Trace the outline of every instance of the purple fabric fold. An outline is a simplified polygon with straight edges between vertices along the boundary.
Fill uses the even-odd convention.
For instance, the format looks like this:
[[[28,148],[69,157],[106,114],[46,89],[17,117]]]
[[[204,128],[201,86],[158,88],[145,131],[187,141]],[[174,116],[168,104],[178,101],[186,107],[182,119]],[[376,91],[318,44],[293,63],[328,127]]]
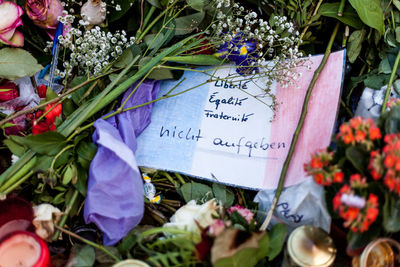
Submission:
[[[90,165],[86,199],[84,209],[84,218],[86,223],[95,223],[104,234],[103,241],[104,245],[113,245],[121,239],[133,228],[138,225],[143,216],[144,210],[143,185],[142,178],[135,159],[135,153],[137,146],[136,137],[147,127],[150,122],[153,103],[139,108],[119,114],[106,120],[100,119],[94,123],[96,130],[93,135],[93,142],[97,144],[98,150]],[[146,80],[138,88],[127,102],[124,108],[128,108],[154,100],[160,87],[158,81]],[[122,102],[128,97],[137,84],[133,84],[125,93]]]

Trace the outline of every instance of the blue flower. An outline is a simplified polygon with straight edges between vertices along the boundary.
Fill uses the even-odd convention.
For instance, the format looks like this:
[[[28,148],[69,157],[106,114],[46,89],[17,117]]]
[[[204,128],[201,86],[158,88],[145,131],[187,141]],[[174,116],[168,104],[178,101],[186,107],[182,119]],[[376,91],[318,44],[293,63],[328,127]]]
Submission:
[[[258,73],[258,67],[251,67],[256,61],[258,57],[257,50],[257,44],[254,40],[250,39],[243,39],[243,33],[239,33],[229,42],[225,42],[223,46],[220,48],[216,54],[219,58],[226,59],[234,62],[237,66],[236,70],[239,74],[243,75],[248,74]]]

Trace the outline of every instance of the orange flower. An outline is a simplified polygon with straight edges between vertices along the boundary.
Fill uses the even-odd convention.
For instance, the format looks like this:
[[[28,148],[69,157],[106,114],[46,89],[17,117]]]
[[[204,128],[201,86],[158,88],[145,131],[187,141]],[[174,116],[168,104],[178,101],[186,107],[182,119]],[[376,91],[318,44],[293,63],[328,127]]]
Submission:
[[[315,169],[319,169],[323,167],[323,164],[320,158],[316,157],[314,157],[311,161],[311,168]]]
[[[320,185],[324,182],[323,181],[324,175],[322,173],[318,173],[313,176],[313,177],[316,183]]]
[[[383,137],[381,135],[380,129],[376,127],[371,127],[369,130],[369,135],[371,140],[381,139],[379,138]]]
[[[347,220],[351,220],[349,221],[356,219],[359,213],[359,209],[355,207],[349,207],[349,208],[345,214],[345,215],[344,219]]]
[[[356,128],[360,125],[363,123],[361,122],[363,122],[361,117],[356,117],[354,118],[349,121],[350,127],[355,128]]]
[[[349,134],[344,135],[343,140],[345,144],[349,144],[353,142],[354,142],[355,139],[353,134],[351,133],[347,133]]]
[[[373,168],[370,172],[370,173],[374,180],[377,180],[381,178],[381,174],[377,171],[374,169]]]
[[[341,183],[343,182],[344,174],[341,172],[337,172],[334,174],[333,181],[337,183]]]
[[[394,177],[389,175],[386,175],[384,181],[385,185],[388,187],[390,191],[393,191],[394,190],[396,185],[396,181]]]
[[[333,199],[333,208],[335,211],[338,210],[339,206],[340,208],[341,202],[341,194],[337,194]]]
[[[339,127],[341,128],[339,129],[341,134],[346,134],[351,132],[351,129],[348,124],[343,124]]]
[[[394,166],[396,160],[394,156],[390,154],[386,156],[384,162],[385,167],[390,168]]]
[[[361,142],[365,140],[366,138],[366,133],[360,130],[357,130],[356,133],[355,139],[357,142]]]

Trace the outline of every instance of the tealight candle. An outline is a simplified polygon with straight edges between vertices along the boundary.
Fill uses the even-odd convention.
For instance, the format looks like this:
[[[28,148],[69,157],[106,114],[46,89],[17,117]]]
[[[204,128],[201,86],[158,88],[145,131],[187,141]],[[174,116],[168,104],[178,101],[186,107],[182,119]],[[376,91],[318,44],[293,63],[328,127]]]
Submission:
[[[3,239],[0,244],[0,266],[15,267],[51,267],[50,256],[48,248],[45,242],[35,234],[30,232],[24,231],[16,231]]]

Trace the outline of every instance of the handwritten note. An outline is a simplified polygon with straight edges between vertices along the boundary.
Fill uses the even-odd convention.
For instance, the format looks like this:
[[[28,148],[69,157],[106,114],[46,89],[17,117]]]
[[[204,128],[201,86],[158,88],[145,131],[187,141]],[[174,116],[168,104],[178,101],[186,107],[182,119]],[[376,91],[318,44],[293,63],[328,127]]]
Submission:
[[[312,69],[301,68],[302,78],[293,87],[283,88],[278,83],[273,83],[271,90],[275,95],[279,104],[275,119],[271,122],[273,111],[265,104],[271,104],[271,99],[264,94],[265,80],[257,77],[238,77],[234,67],[223,67],[206,73],[186,71],[181,81],[164,81],[161,86],[160,97],[174,89],[173,93],[186,90],[198,85],[202,85],[178,96],[159,101],[154,106],[151,125],[138,137],[137,163],[141,166],[174,171],[205,179],[247,188],[259,189],[276,187],[281,169],[289,149],[291,140],[299,118],[306,90],[314,72],[323,56],[314,56],[312,60]],[[303,164],[309,160],[312,152],[329,144],[335,119],[341,87],[344,51],[332,53],[317,83],[311,98],[309,110],[287,177],[286,185],[292,185],[304,181],[307,177],[303,170]]]

